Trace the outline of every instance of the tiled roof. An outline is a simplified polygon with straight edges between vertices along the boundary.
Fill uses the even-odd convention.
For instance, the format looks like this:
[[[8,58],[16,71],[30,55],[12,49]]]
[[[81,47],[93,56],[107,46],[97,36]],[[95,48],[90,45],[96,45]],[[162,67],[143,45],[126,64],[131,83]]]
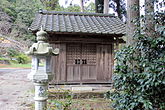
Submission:
[[[99,34],[122,34],[122,35],[126,33],[125,24],[117,17],[112,15],[106,14],[91,13],[69,12],[64,12],[46,11],[39,11],[41,12],[37,13],[35,19],[32,24],[29,28],[29,30],[33,31],[37,31],[40,29],[41,25],[45,31],[50,32],[57,32],[76,33],[80,33]]]

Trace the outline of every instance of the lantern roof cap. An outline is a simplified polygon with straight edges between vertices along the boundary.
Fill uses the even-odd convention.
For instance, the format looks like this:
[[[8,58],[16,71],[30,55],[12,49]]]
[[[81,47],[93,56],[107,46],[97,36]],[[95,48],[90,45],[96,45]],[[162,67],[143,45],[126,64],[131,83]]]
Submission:
[[[38,36],[45,36],[46,37],[47,36],[47,32],[43,30],[43,26],[41,26],[40,31],[39,31],[35,34]]]
[[[41,30],[36,33],[37,37],[37,43],[34,43],[30,48],[28,52],[25,53],[29,55],[43,56],[58,55],[59,51],[59,49],[58,48],[54,49],[50,46],[50,44],[46,42],[47,38],[47,32],[44,31],[42,27],[41,25]]]

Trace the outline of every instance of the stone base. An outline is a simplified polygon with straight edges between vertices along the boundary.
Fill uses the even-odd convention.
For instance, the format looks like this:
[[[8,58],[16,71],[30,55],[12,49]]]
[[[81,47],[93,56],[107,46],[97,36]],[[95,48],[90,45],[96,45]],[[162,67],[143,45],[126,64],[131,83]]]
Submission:
[[[80,91],[84,92],[83,91],[87,92],[98,91],[107,91],[111,89],[112,87],[112,85],[49,85],[49,90],[57,91],[64,90],[68,90],[74,92],[82,92]]]
[[[67,96],[71,94],[72,95],[74,99],[91,98],[104,98],[104,94],[108,91],[112,89],[113,88],[109,85],[110,86],[96,85],[80,85],[82,86],[78,85],[58,85],[54,86],[56,85],[51,85],[49,88],[49,97],[53,98],[62,99],[67,98]]]

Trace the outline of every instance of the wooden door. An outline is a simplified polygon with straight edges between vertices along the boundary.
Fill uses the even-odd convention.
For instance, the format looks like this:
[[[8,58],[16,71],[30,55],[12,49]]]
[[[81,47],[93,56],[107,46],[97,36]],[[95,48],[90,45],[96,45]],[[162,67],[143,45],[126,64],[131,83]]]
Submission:
[[[68,44],[67,47],[67,53],[66,51],[67,55],[67,81],[76,82],[89,81],[96,80],[96,75],[97,77],[96,72],[96,45],[94,44]]]
[[[96,79],[96,75],[97,77],[96,72],[96,44],[82,44],[82,48],[81,53],[82,57],[81,55],[82,60],[81,69],[81,79],[82,81],[86,81],[90,82],[91,81],[95,81]]]
[[[73,81],[75,82],[80,81],[81,77],[80,74],[80,67],[81,53],[81,44],[68,44],[67,47],[67,79],[65,80],[69,81]]]

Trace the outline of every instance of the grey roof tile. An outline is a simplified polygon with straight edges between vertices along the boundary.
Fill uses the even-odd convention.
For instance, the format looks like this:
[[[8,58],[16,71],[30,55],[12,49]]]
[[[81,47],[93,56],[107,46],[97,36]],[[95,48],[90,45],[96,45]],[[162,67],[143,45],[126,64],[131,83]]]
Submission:
[[[53,31],[55,32],[59,32],[60,31],[59,20],[59,16],[57,15],[53,15],[54,19],[53,17]]]
[[[37,13],[35,18],[33,22],[29,28],[32,31],[38,31],[42,25],[43,27],[43,29],[49,32],[60,32],[77,33],[84,33],[103,34],[120,34],[124,35],[126,33],[125,24],[118,18],[114,16],[106,14],[90,13],[86,13],[68,12],[63,12],[47,11],[43,11],[39,13]]]
[[[71,25],[70,17],[68,16],[64,16],[66,24],[66,31],[69,32],[73,32],[72,23]]]
[[[77,21],[81,32],[87,32],[87,31],[84,24],[83,23],[80,17],[81,16],[75,16],[75,17]]]

